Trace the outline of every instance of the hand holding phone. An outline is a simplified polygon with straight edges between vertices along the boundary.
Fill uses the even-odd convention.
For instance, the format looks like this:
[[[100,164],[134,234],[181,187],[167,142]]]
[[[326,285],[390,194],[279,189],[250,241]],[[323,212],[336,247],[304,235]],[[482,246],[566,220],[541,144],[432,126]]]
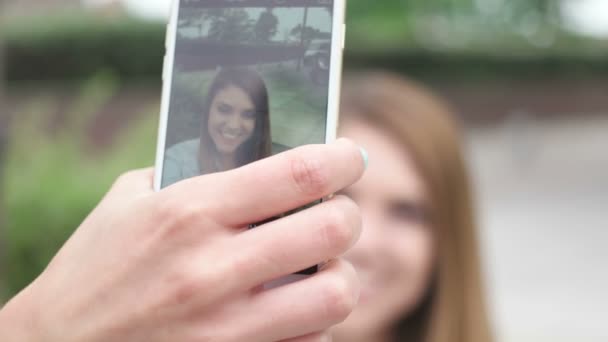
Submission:
[[[165,59],[163,97],[155,182],[155,188],[159,190],[188,178],[234,169],[301,145],[332,142],[336,137],[344,29],[344,0],[250,0],[246,1],[210,0],[206,1],[175,1],[167,33],[167,53]],[[248,223],[251,229],[302,209],[289,208],[287,213]],[[308,275],[317,271],[317,265],[298,273]],[[319,203],[319,199],[307,206]]]
[[[338,196],[313,208],[273,222],[259,229],[242,230],[243,224],[280,213],[349,186],[361,176],[364,166],[359,150],[352,142],[339,141],[327,146],[308,146],[231,171],[186,180],[161,192],[152,191],[152,170],[132,172],[121,177],[97,208],[88,217],[64,246],[41,276],[0,310],[0,341],[7,341],[277,341],[304,336],[300,341],[317,341],[325,330],[344,320],[357,302],[359,285],[351,265],[337,258],[355,243],[362,227],[357,206],[349,198]],[[258,292],[253,290],[263,283],[328,259],[333,260],[317,274],[299,282],[270,290]],[[225,196],[226,192],[240,195]]]

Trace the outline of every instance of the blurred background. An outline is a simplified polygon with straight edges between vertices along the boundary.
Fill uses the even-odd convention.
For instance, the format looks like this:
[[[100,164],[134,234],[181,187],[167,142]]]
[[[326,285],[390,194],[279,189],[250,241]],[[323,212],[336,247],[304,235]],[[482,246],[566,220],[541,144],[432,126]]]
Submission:
[[[491,314],[499,341],[608,341],[608,293],[608,134],[608,0],[349,0],[346,69],[377,68],[390,69],[425,83],[452,103],[466,128],[467,146],[478,195],[484,268]],[[0,298],[8,298],[30,282],[99,200],[118,174],[127,169],[153,165],[155,147],[168,0],[19,0],[0,4],[0,171],[0,254]]]

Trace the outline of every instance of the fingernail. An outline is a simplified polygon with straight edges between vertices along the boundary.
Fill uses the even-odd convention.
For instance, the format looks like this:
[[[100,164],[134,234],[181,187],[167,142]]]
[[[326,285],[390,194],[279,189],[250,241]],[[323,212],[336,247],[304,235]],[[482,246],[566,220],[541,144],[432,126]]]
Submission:
[[[360,151],[364,162],[365,168],[366,169],[368,168],[369,164],[369,155],[367,151],[367,150],[362,147],[360,147]]]

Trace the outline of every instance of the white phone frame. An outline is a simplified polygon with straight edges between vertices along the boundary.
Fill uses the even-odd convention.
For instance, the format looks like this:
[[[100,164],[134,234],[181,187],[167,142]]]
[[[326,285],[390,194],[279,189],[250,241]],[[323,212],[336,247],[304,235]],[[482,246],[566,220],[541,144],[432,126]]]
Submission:
[[[329,74],[327,116],[325,142],[330,143],[336,140],[338,123],[342,72],[343,51],[345,42],[345,20],[346,0],[334,0],[332,24],[331,60]],[[163,83],[159,126],[154,179],[154,191],[160,191],[164,166],[164,156],[166,149],[166,139],[173,77],[175,46],[177,33],[177,25],[179,16],[180,0],[172,0],[171,8],[167,30],[165,44],[166,51],[163,64],[162,79]],[[277,0],[277,2],[284,2],[290,0]]]

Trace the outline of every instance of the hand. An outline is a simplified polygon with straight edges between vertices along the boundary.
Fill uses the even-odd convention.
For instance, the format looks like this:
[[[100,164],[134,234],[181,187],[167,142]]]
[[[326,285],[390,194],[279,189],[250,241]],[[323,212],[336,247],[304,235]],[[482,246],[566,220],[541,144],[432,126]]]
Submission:
[[[352,266],[337,258],[350,248],[359,237],[361,225],[358,207],[347,198],[338,196],[312,208],[250,230],[247,226],[309,203],[346,187],[358,180],[363,173],[364,163],[358,148],[349,141],[341,140],[331,145],[303,147],[232,171],[204,176],[184,181],[156,193],[152,189],[152,170],[134,171],[121,176],[99,205],[82,224],[37,280],[19,294],[0,311],[0,341],[283,341],[318,341],[329,337],[324,331],[345,319],[358,300],[358,282]],[[317,274],[301,281],[270,290],[261,290],[260,285],[326,260],[332,260]]]

